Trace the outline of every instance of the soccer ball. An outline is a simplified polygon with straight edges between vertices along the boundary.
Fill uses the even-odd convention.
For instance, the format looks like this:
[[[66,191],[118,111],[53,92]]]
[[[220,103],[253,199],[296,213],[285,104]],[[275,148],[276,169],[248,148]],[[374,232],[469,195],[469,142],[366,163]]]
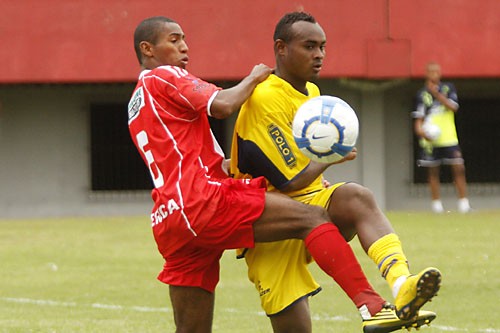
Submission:
[[[424,125],[423,123],[422,128],[426,137],[433,141],[437,139],[438,139],[441,134],[441,132],[440,128],[436,125],[430,122],[424,122]]]
[[[293,121],[292,125],[294,138],[297,145],[301,152],[312,160],[323,163],[331,163],[339,161],[352,151],[357,139],[359,131],[359,122],[356,114],[349,104],[337,97],[325,95],[322,95],[309,100],[299,107]]]

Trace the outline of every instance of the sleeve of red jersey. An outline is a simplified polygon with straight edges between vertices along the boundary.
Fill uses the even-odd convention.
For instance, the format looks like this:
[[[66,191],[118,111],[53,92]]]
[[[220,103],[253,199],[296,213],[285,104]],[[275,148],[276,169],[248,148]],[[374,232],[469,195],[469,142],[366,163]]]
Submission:
[[[170,102],[174,103],[182,109],[204,113],[207,113],[207,107],[211,97],[218,91],[222,89],[214,85],[196,77],[184,69],[173,66],[162,66],[160,69],[161,73],[161,77],[165,80],[163,89],[163,93],[167,95]]]

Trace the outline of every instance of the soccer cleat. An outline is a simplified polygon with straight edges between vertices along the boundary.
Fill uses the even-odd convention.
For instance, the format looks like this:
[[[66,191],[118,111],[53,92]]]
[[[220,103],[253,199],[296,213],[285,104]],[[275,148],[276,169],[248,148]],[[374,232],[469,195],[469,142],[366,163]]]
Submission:
[[[425,269],[416,275],[410,275],[407,279],[401,286],[394,303],[396,309],[396,313],[399,318],[403,320],[408,320],[416,316],[419,310],[424,304],[432,299],[432,297],[436,296],[440,288],[441,280],[441,274],[439,270],[431,267]]]
[[[402,329],[412,330],[410,329],[413,328],[418,329],[425,324],[430,325],[430,322],[436,318],[436,314],[429,311],[419,311],[415,317],[409,320],[403,320],[397,317],[394,306],[386,304],[383,309],[373,316],[363,316],[363,333],[387,333]]]
[[[440,214],[444,212],[444,208],[442,204],[441,200],[433,200],[431,203],[431,208],[434,213]]]
[[[472,209],[467,198],[462,198],[457,201],[457,207],[459,212],[463,214],[469,213],[473,210]]]

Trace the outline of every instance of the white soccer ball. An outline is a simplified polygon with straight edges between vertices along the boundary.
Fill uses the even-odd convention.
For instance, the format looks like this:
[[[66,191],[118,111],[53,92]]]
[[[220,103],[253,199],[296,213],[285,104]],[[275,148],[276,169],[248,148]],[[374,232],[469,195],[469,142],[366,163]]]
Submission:
[[[438,139],[441,134],[441,132],[440,128],[436,125],[432,123],[428,122],[424,122],[424,123],[422,126],[422,128],[426,137],[433,141],[437,139]]]
[[[349,104],[337,97],[325,95],[307,100],[298,110],[294,118],[292,126],[294,138],[297,145],[301,152],[312,160],[323,163],[331,163],[339,161],[352,151],[355,145],[359,132],[359,122],[356,114]]]

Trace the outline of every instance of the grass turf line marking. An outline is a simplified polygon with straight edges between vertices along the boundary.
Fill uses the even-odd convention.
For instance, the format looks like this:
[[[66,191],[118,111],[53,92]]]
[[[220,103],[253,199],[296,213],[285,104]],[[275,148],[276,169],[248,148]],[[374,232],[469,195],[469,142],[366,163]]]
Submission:
[[[24,298],[4,297],[0,297],[0,300],[13,303],[19,303],[43,306],[75,307],[89,307],[98,309],[113,310],[131,310],[139,312],[172,312],[172,309],[165,307],[128,306],[98,303],[86,304],[79,304],[75,302],[66,302],[50,300]],[[344,316],[328,316],[317,314],[312,315],[313,320],[345,321],[350,321],[350,319]],[[239,313],[243,312],[248,313],[248,311],[243,311],[233,308],[220,309],[228,313]],[[266,316],[264,311],[258,311],[253,314],[263,317]]]
[[[75,302],[63,302],[59,301],[38,299],[6,297],[0,297],[0,300],[13,303],[20,303],[44,306],[78,307],[85,307],[86,305],[81,305]],[[99,309],[112,310],[131,310],[139,312],[172,312],[171,308],[161,307],[129,306],[115,305],[97,303],[87,304],[86,306]],[[432,328],[447,332],[493,333],[500,333],[500,329],[492,328],[485,328],[472,331],[468,329],[439,325],[431,325]],[[311,319],[316,320],[345,321],[351,320],[349,318],[342,316],[329,316],[313,314]],[[236,313],[240,312],[239,310],[232,308],[223,309],[224,312]],[[261,316],[265,316],[265,312],[259,311],[254,314]]]
[[[159,308],[157,307],[133,306],[112,305],[108,304],[94,303],[86,305],[82,305],[75,302],[65,302],[50,300],[33,299],[25,298],[0,297],[0,300],[7,301],[5,302],[20,303],[47,306],[74,307],[87,307],[103,309],[112,310],[131,310],[139,312],[171,312],[171,309],[164,307]]]

